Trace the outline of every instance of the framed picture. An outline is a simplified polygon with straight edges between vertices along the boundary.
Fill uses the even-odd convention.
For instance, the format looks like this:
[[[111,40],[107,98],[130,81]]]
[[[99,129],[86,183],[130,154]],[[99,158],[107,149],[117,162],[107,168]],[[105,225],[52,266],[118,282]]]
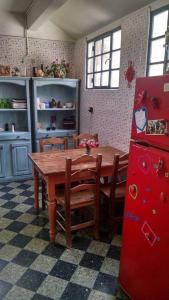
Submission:
[[[8,66],[0,65],[0,76],[10,76],[10,66]]]
[[[167,121],[163,119],[158,119],[160,120],[148,120],[147,122],[145,134],[150,135],[164,135],[167,131]]]

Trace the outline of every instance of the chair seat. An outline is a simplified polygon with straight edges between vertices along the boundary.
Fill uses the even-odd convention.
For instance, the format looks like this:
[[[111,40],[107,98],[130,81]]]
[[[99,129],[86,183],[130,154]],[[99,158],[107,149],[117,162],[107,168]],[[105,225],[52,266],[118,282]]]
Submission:
[[[73,209],[83,207],[94,204],[94,192],[89,190],[85,190],[71,195],[70,204],[70,208]],[[65,206],[65,197],[64,190],[57,190],[56,193],[56,197],[57,203],[63,206]]]
[[[120,183],[120,184],[116,186],[115,195],[115,199],[117,200],[123,198],[125,195],[126,186],[126,182],[124,182]],[[101,189],[100,187],[102,193],[108,198],[110,198],[110,194],[111,184],[108,183],[108,184],[101,185]]]

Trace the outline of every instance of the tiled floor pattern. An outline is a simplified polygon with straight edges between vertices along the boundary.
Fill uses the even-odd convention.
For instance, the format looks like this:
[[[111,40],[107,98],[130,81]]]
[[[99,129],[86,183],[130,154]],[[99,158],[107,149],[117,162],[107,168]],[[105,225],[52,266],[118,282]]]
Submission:
[[[48,223],[47,212],[40,212],[39,216],[36,215],[33,208],[33,191],[32,180],[28,181],[0,184],[0,299],[13,300],[27,300],[31,299],[36,300],[59,299],[64,300],[68,299],[75,300],[114,300],[118,289],[117,278],[119,266],[120,242],[120,236],[115,236],[112,243],[96,241],[85,235],[75,235],[73,241],[73,246],[70,250],[65,248],[65,243],[64,236],[60,233],[57,234],[57,244],[49,244]]]

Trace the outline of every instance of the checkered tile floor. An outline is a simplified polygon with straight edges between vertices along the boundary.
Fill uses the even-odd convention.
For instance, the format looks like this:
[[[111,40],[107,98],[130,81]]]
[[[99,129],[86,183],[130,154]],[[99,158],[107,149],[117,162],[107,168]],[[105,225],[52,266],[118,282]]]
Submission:
[[[33,300],[61,299],[84,300],[82,299],[97,300],[111,300],[116,299],[117,286],[117,278],[119,266],[120,242],[120,236],[115,236],[111,244],[107,242],[99,242],[94,240],[88,236],[83,236],[78,234],[74,236],[72,249],[66,249],[64,245],[65,242],[64,237],[60,232],[56,235],[57,244],[50,244],[49,240],[47,212],[41,212],[38,217],[33,210],[33,191],[32,180],[29,181],[0,184],[0,285],[0,299],[13,300],[24,300],[35,299]]]

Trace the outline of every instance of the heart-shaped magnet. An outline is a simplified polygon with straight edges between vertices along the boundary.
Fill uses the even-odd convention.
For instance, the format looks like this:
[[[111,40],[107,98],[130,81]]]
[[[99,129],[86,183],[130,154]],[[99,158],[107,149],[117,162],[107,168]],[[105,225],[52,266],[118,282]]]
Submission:
[[[137,198],[138,194],[138,188],[136,184],[133,184],[129,185],[129,195],[135,200]]]
[[[142,132],[144,131],[147,124],[148,115],[147,108],[145,106],[141,106],[140,108],[134,110],[134,123],[138,131],[138,132]]]

